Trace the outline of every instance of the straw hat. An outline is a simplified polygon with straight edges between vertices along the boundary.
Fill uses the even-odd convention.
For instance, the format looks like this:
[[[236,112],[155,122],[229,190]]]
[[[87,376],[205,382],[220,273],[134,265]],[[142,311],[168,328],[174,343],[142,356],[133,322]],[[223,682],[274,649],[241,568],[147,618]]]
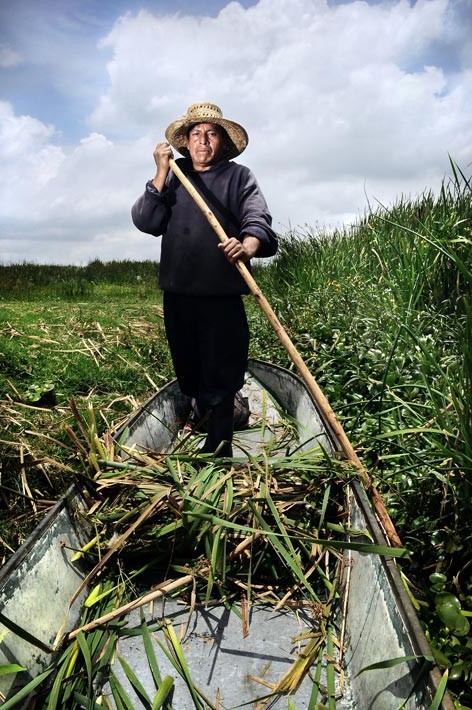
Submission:
[[[225,156],[228,159],[233,158],[242,153],[248,144],[248,136],[244,128],[240,125],[234,122],[224,118],[221,110],[217,105],[210,103],[196,103],[189,107],[185,116],[176,120],[169,125],[165,132],[165,137],[174,149],[183,154],[187,154],[187,133],[191,126],[201,123],[209,123],[221,126],[227,133],[229,140],[229,148]]]

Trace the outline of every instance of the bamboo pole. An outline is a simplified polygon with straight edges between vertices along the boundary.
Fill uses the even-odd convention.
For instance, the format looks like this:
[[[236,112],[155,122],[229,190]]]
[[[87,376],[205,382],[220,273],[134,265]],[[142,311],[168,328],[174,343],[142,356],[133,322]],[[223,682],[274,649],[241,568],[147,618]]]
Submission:
[[[243,261],[238,260],[235,265],[271,324],[276,334],[298,371],[308,389],[327,421],[338,441],[345,456],[358,470],[360,479],[366,489],[372,493],[374,507],[392,545],[401,547],[402,543],[388,514],[380,495],[373,485],[370,476],[358,457],[352,445],[325,396],[265,297]],[[192,197],[203,213],[221,241],[228,241],[228,236],[214,214],[191,182],[178,166],[175,160],[171,158],[170,167],[176,176]]]
[[[140,607],[154,600],[167,595],[171,592],[188,585],[194,581],[194,575],[188,574],[176,580],[167,580],[144,595],[131,601],[117,609],[115,609],[102,616],[91,621],[86,624],[67,633],[62,639],[61,643],[74,639],[80,632],[87,632],[113,620],[123,616]],[[227,555],[227,559],[231,560],[239,555],[252,544],[261,533],[256,533],[243,540],[238,546]],[[200,574],[205,574],[209,569],[207,566],[200,570]]]
[[[166,595],[189,584],[194,580],[194,576],[190,574],[176,580],[168,580],[157,588],[117,609],[113,610],[102,616],[91,621],[86,624],[67,633],[63,638],[61,643],[72,640],[78,636],[80,632],[87,632],[99,627],[129,613],[134,610],[148,603]]]

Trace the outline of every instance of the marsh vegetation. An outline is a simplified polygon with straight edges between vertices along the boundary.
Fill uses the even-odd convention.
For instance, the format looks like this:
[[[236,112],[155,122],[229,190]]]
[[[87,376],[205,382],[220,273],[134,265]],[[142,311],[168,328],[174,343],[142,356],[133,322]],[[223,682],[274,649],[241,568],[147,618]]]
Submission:
[[[416,198],[402,197],[392,207],[379,207],[350,228],[325,235],[307,228],[282,234],[279,254],[269,266],[255,269],[255,278],[332,406],[381,494],[412,561],[404,571],[407,586],[427,631],[439,665],[446,670],[459,707],[471,706],[472,642],[468,620],[472,613],[472,502],[472,208],[470,180],[454,165],[454,180],[445,181],[439,194],[426,193]],[[159,294],[154,283],[157,265],[146,262],[92,263],[86,267],[49,267],[27,264],[0,266],[1,509],[0,526],[1,561],[5,561],[69,484],[86,473],[75,442],[77,416],[93,404],[99,435],[122,421],[146,397],[173,375],[164,335]],[[292,364],[255,302],[246,299],[252,334],[251,355],[290,368]]]

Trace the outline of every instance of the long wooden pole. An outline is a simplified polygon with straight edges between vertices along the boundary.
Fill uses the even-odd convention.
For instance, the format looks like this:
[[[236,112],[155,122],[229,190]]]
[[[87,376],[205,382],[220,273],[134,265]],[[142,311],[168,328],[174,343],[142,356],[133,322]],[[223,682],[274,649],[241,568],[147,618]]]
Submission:
[[[235,265],[268,319],[299,373],[338,440],[345,457],[358,469],[360,479],[366,489],[372,492],[374,507],[390,541],[395,546],[402,546],[401,541],[390,518],[380,495],[374,487],[366,469],[361,462],[329,403],[285,330],[246,266],[242,261],[238,260]],[[174,173],[202,211],[219,238],[223,242],[227,241],[228,237],[225,231],[198,191],[172,158],[169,165]]]

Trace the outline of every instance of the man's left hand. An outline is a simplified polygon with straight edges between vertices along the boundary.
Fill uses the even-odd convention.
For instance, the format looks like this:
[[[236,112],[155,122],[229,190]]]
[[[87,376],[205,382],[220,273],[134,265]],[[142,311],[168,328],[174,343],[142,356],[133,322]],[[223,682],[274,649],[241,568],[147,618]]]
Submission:
[[[259,240],[255,237],[248,235],[244,237],[242,242],[233,236],[224,242],[220,243],[218,246],[224,253],[230,263],[234,263],[239,260],[246,263],[255,256],[259,248],[260,244]]]

